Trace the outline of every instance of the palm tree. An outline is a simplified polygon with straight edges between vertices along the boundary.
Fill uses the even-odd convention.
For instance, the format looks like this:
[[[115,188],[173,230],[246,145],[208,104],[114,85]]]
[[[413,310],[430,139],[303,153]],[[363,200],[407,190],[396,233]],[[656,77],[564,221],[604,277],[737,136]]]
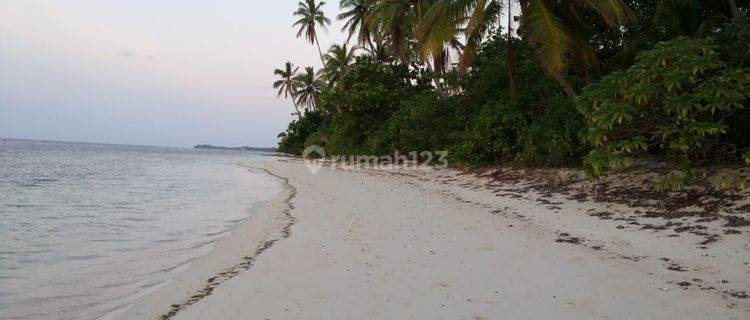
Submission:
[[[355,53],[358,47],[348,47],[347,42],[342,45],[335,44],[330,48],[328,53],[325,57],[325,66],[322,71],[322,77],[329,82],[329,85],[337,85],[340,87],[344,87],[344,79],[348,71],[350,66],[355,60]]]
[[[628,6],[621,0],[572,0],[560,2],[553,0],[518,0],[521,10],[520,20],[523,33],[522,38],[529,42],[537,58],[549,75],[559,83],[568,95],[575,96],[575,92],[562,73],[566,67],[570,56],[575,56],[576,60],[587,63],[594,59],[593,50],[587,43],[582,31],[587,29],[577,17],[580,10],[590,10],[599,15],[607,26],[615,28],[633,21],[634,15]],[[499,21],[501,3],[497,0],[438,0],[430,9],[422,23],[427,33],[435,24],[445,29],[444,25],[465,20],[464,35],[467,41],[464,60],[470,58],[487,32]]]
[[[347,43],[353,36],[357,35],[357,43],[361,46],[369,45],[370,50],[374,50],[374,46],[372,42],[372,31],[371,26],[368,22],[375,8],[376,0],[341,0],[340,5],[341,9],[350,9],[336,16],[340,20],[347,20],[341,30],[348,33]]]
[[[287,61],[285,64],[284,69],[276,69],[273,73],[281,78],[273,83],[273,88],[278,90],[277,97],[281,97],[283,93],[285,99],[291,97],[293,102],[296,113],[299,117],[301,115],[296,99],[296,82],[295,78],[297,74],[299,67],[295,67],[291,62]]]
[[[451,63],[451,51],[460,53],[463,50],[464,46],[459,40],[457,36],[460,32],[456,28],[457,24],[453,24],[447,30],[435,30],[426,37],[418,37],[419,45],[420,60],[427,64],[428,69],[434,71],[436,76],[433,80],[436,88],[442,98],[447,98],[447,93],[441,81]],[[416,33],[422,35],[424,34],[419,28]],[[432,66],[429,65],[431,60]]]
[[[403,63],[408,63],[407,52],[409,44],[409,38],[413,36],[414,28],[418,19],[415,4],[419,4],[419,1],[409,0],[379,0],[368,22],[372,28],[377,28],[383,31],[388,37],[388,41],[393,54]]]
[[[513,40],[513,25],[512,4],[511,0],[507,0],[507,5],[506,9],[507,13],[507,43],[506,62],[506,66],[509,84],[509,97],[512,104],[517,104],[516,83],[514,74],[515,64],[515,52]]]
[[[305,38],[312,44],[317,44],[320,57],[322,62],[325,63],[318,39],[317,35],[316,26],[319,26],[325,30],[327,30],[327,25],[331,24],[331,21],[324,14],[322,7],[326,3],[322,1],[316,5],[316,0],[305,0],[305,2],[298,2],[298,9],[293,15],[301,17],[293,24],[293,28],[299,26],[299,30],[297,34],[297,38],[301,37],[304,33]]]
[[[317,75],[313,68],[314,67],[306,67],[305,72],[298,75],[294,78],[296,83],[295,90],[297,94],[297,105],[306,105],[306,110],[317,110],[320,95],[325,85],[325,84]]]
[[[373,42],[373,47],[366,49],[367,53],[374,62],[381,64],[385,64],[392,63],[394,59],[389,47],[383,41],[380,36],[376,36]]]

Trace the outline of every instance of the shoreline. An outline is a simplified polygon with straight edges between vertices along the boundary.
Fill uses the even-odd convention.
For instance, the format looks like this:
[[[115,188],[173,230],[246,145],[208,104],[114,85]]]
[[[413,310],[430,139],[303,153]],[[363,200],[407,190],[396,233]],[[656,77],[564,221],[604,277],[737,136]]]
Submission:
[[[291,233],[291,228],[297,220],[289,213],[293,207],[288,201],[296,195],[296,189],[289,184],[289,179],[274,174],[264,168],[260,168],[245,164],[240,164],[241,167],[249,168],[262,171],[269,175],[277,178],[284,182],[285,191],[280,196],[287,207],[282,212],[283,216],[275,218],[286,221],[277,232],[281,233],[278,237],[274,237],[267,239],[260,243],[255,251],[250,254],[243,257],[240,262],[222,271],[207,279],[204,287],[200,289],[193,295],[183,302],[178,304],[171,304],[169,311],[161,315],[159,318],[164,320],[173,318],[178,312],[199,301],[205,297],[211,294],[214,289],[226,281],[234,277],[243,271],[248,270],[252,267],[255,258],[271,247],[278,241],[288,238]],[[264,238],[269,235],[263,235]],[[278,200],[278,198],[271,201]]]
[[[230,230],[228,236],[219,240],[213,250],[191,262],[188,268],[154,290],[143,295],[127,307],[113,315],[112,319],[171,319],[181,310],[207,296],[218,286],[245,270],[251,268],[255,258],[277,241],[289,237],[291,225],[296,221],[290,213],[291,208],[289,201],[296,193],[296,189],[288,183],[288,179],[274,174],[265,169],[246,164],[239,164],[239,166],[251,170],[261,171],[280,180],[284,189],[277,197],[264,204],[258,212]]]
[[[214,257],[227,250],[218,247],[195,263],[213,266],[214,274],[229,273],[219,281],[207,275],[206,268],[197,267],[177,276],[182,279],[138,300],[119,319],[231,319],[244,317],[261,318],[380,318],[399,317],[422,318],[492,318],[500,313],[525,318],[573,317],[587,319],[606,317],[667,319],[671,317],[740,319],[750,313],[748,266],[747,229],[700,249],[694,245],[701,237],[686,233],[676,237],[664,235],[662,230],[619,228],[622,221],[632,224],[644,221],[623,215],[632,208],[619,204],[574,200],[521,187],[508,186],[495,192],[482,177],[451,170],[409,169],[398,173],[364,169],[334,170],[325,167],[313,177],[299,160],[278,160],[249,166],[283,179],[287,190],[262,210],[264,218],[246,220],[219,243],[254,253],[242,256],[247,266],[223,267]],[[590,212],[604,208],[610,211],[604,218]]]

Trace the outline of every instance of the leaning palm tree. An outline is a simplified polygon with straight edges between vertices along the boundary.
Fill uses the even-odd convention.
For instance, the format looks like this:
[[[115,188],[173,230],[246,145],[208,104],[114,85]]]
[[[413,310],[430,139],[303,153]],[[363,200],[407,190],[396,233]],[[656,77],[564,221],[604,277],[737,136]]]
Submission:
[[[306,110],[317,110],[318,104],[322,90],[325,86],[325,82],[320,79],[312,67],[306,67],[304,72],[296,76],[294,79],[296,83],[295,90],[297,97],[297,105],[306,105]]]
[[[347,42],[356,35],[358,45],[363,46],[368,45],[371,50],[374,50],[374,46],[372,42],[372,26],[367,22],[370,18],[375,8],[376,0],[341,0],[340,5],[341,9],[349,9],[336,17],[340,20],[347,20],[341,30],[347,32],[348,34]]]
[[[344,79],[349,70],[350,66],[355,62],[355,53],[358,47],[349,47],[346,42],[342,45],[335,44],[330,48],[328,53],[325,57],[325,66],[322,71],[322,77],[329,82],[329,85],[333,86],[334,84],[340,87],[344,88]]]
[[[331,20],[327,18],[322,10],[322,6],[326,3],[322,1],[316,4],[316,0],[305,0],[305,2],[298,2],[298,9],[293,15],[301,17],[293,25],[293,27],[299,27],[297,35],[298,38],[304,35],[306,40],[313,44],[317,45],[321,60],[324,64],[323,54],[318,40],[316,27],[319,26],[325,30],[327,30],[327,25],[331,24]]]
[[[274,82],[273,87],[274,89],[278,89],[277,97],[281,97],[283,95],[285,99],[291,97],[297,115],[301,117],[301,115],[296,99],[296,82],[295,78],[297,74],[299,67],[295,67],[291,62],[287,61],[285,64],[284,69],[276,69],[274,72],[275,75],[279,76],[280,79]]]
[[[522,38],[528,41],[538,59],[548,74],[560,84],[568,95],[575,96],[576,94],[563,75],[569,57],[575,56],[576,60],[587,63],[594,59],[593,50],[587,43],[583,31],[588,28],[578,19],[580,11],[591,11],[600,16],[605,24],[612,28],[617,28],[634,20],[634,15],[628,6],[621,0],[572,0],[560,2],[553,0],[518,0],[521,10],[520,21],[523,32]],[[478,45],[486,34],[499,20],[502,3],[498,0],[437,0],[421,22],[421,29],[428,33],[436,25],[441,26],[465,20],[464,35],[467,40],[465,54],[469,57],[476,52]]]

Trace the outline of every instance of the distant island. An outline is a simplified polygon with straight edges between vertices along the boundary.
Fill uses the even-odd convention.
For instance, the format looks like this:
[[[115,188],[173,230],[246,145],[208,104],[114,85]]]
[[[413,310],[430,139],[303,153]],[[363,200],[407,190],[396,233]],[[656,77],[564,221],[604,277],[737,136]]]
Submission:
[[[245,151],[268,152],[277,152],[277,148],[263,147],[251,147],[247,146],[235,147],[231,147],[217,146],[205,144],[195,145],[193,149],[215,149],[222,150]]]

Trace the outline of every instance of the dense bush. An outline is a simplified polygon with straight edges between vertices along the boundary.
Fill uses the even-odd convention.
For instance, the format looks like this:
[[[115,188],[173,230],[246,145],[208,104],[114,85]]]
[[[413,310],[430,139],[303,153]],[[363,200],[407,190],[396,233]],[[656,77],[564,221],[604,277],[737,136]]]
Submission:
[[[508,85],[506,64],[507,40],[497,33],[482,48],[467,74],[452,73],[450,77],[466,90],[445,99],[440,97],[431,84],[431,73],[401,65],[382,64],[363,57],[358,58],[345,78],[347,88],[331,87],[324,92],[319,106],[328,116],[322,121],[309,121],[304,118],[291,125],[280,146],[300,152],[302,148],[315,144],[324,147],[328,155],[389,154],[398,151],[403,154],[413,151],[447,151],[453,164],[483,165],[505,163],[546,166],[575,165],[580,159],[583,149],[577,138],[583,119],[576,111],[572,99],[565,96],[555,83],[548,78],[528,47],[518,46],[517,80],[520,86],[517,104],[508,101]],[[317,129],[305,127],[304,134],[297,134],[298,128],[313,123],[320,125]]]
[[[277,149],[281,152],[297,155],[301,155],[305,147],[305,143],[311,136],[315,135],[323,128],[326,121],[326,117],[323,112],[315,111],[310,111],[298,119],[291,122],[286,131],[279,134],[280,141]]]
[[[449,158],[455,162],[482,165],[513,161],[519,150],[517,142],[519,137],[519,131],[525,127],[525,118],[516,108],[507,103],[501,102],[495,105],[488,104],[477,113],[470,121],[466,129],[455,133],[453,138],[459,141],[449,149]]]
[[[726,26],[721,32],[717,34],[717,41],[722,60],[726,61],[727,65],[733,67],[746,69],[750,68],[750,24],[747,19],[739,19]],[[750,114],[750,108],[746,108],[739,110],[730,117],[726,119],[726,125],[729,127],[727,135],[723,138],[723,142],[735,145],[742,150],[746,150],[750,151]]]
[[[577,101],[579,109],[586,119],[586,128],[582,138],[594,148],[584,161],[591,175],[596,176],[608,170],[626,167],[630,162],[630,156],[647,153],[659,155],[687,164],[718,159],[729,156],[735,149],[719,143],[719,136],[727,133],[726,117],[743,108],[750,94],[750,73],[745,69],[729,66],[721,60],[715,43],[709,39],[692,39],[681,37],[657,45],[652,49],[639,54],[634,65],[624,71],[616,72],[587,87]]]
[[[328,139],[325,150],[330,154],[348,155],[353,154],[382,154],[390,151],[390,138],[384,136],[382,131],[389,118],[396,112],[403,109],[405,104],[413,100],[420,93],[433,91],[429,83],[430,79],[423,76],[419,70],[411,70],[403,65],[390,65],[373,62],[370,58],[358,58],[357,62],[353,65],[345,80],[349,87],[345,89],[337,88],[330,88],[324,95],[324,106],[326,110],[334,111],[328,134]]]
[[[450,150],[450,156],[453,162],[477,165],[504,163],[545,166],[576,165],[585,150],[578,141],[578,132],[582,126],[583,118],[576,110],[572,100],[564,95],[561,89],[544,72],[540,64],[534,59],[531,49],[521,43],[516,44],[515,76],[518,88],[518,101],[515,105],[508,100],[508,78],[500,75],[507,75],[507,40],[496,33],[482,48],[469,73],[460,79],[460,86],[466,90],[456,101],[456,131],[453,135],[455,141]]]
[[[578,113],[572,99],[559,95],[543,101],[543,111],[539,116],[535,117],[520,137],[519,143],[521,148],[519,159],[521,163],[547,167],[566,166],[576,165],[580,162],[580,158],[588,149],[579,141],[579,133],[583,126],[583,117]]]
[[[380,132],[378,140],[386,151],[397,150],[402,153],[407,153],[413,151],[441,151],[446,149],[450,143],[449,136],[455,129],[455,103],[451,100],[440,100],[435,92],[425,92],[403,103],[403,107],[392,115],[385,125],[384,129]]]
[[[747,53],[732,52],[747,47],[748,28],[739,22],[736,26],[724,28],[716,40],[679,37],[639,53],[633,65],[594,81],[575,100],[565,95],[558,85],[548,77],[527,46],[517,42],[514,72],[518,90],[517,103],[510,102],[508,91],[506,38],[496,34],[484,44],[466,73],[451,72],[445,78],[450,88],[461,88],[442,98],[432,86],[432,73],[414,66],[376,62],[366,57],[358,57],[345,76],[346,86],[332,86],[323,91],[318,112],[311,112],[290,124],[279,145],[281,151],[300,155],[303,148],[314,144],[324,147],[328,155],[381,155],[399,152],[448,150],[451,163],[474,165],[509,164],[537,166],[576,166],[583,163],[592,176],[629,165],[632,157],[645,155],[685,164],[685,179],[698,172],[691,169],[697,165],[729,160],[750,162],[750,110],[744,108],[750,96],[750,76]],[[572,68],[565,72],[580,85],[584,77]]]

